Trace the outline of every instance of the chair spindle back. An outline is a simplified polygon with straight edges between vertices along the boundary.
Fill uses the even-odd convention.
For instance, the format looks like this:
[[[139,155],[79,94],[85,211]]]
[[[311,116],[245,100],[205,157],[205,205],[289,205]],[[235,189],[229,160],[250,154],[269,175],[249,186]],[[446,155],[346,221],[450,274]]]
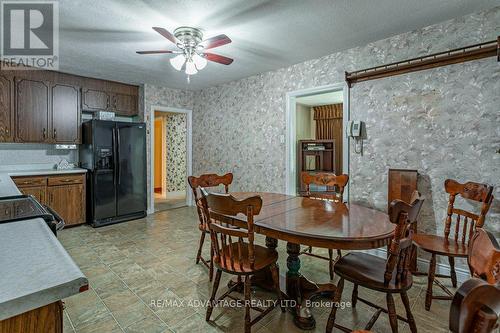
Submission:
[[[302,182],[306,185],[306,192],[305,196],[313,198],[325,199],[343,202],[343,195],[345,187],[348,183],[349,177],[347,174],[337,175],[329,173],[319,173],[311,174],[307,172],[302,172],[301,175]],[[327,192],[310,192],[310,186],[311,184],[323,186],[327,187]],[[329,187],[337,188],[337,192],[333,191],[328,191]]]
[[[410,266],[412,238],[413,232],[411,226],[416,222],[424,200],[416,190],[412,196],[412,202],[409,204],[400,200],[395,200],[390,203],[388,214],[390,221],[396,225],[393,238],[390,244],[384,277],[384,281],[387,285],[391,280],[395,271],[396,275],[396,281],[401,281],[406,278],[409,271]]]
[[[493,187],[489,185],[485,184],[470,182],[463,184],[449,178],[445,182],[445,189],[449,196],[449,200],[445,225],[444,237],[448,239],[452,229],[453,217],[455,214],[454,240],[463,244],[468,244],[472,237],[476,228],[481,228],[484,224],[486,215],[490,207],[493,197],[492,193]],[[482,203],[479,215],[462,209],[455,208],[455,200],[457,195],[461,196],[462,198]]]
[[[235,261],[240,265],[239,270],[242,271],[244,262],[248,262],[251,270],[253,270],[255,261],[254,248],[254,216],[259,214],[262,206],[262,200],[260,196],[249,197],[239,201],[229,194],[209,193],[202,189],[203,201],[203,207],[206,211],[205,215],[210,216],[208,223],[212,244],[215,254],[215,263],[225,268],[235,271]],[[245,215],[247,220],[247,229],[231,228],[230,225],[234,225],[233,218],[240,214]],[[243,241],[245,238],[248,242]]]

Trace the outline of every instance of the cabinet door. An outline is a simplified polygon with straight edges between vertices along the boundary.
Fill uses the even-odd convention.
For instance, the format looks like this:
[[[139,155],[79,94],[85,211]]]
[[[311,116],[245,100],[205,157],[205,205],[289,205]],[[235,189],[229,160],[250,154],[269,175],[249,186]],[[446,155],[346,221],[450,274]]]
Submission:
[[[91,111],[100,110],[108,110],[110,107],[110,97],[107,92],[102,91],[84,88],[82,91],[82,109]]]
[[[23,194],[28,195],[33,195],[41,204],[45,204],[47,203],[46,198],[46,186],[35,186],[33,187],[19,187],[19,189]]]
[[[49,126],[49,88],[47,83],[43,81],[38,81],[26,79],[16,79],[16,100],[15,117],[16,141],[25,142],[46,142],[50,141],[48,134]]]
[[[49,200],[48,201],[48,205],[62,217],[67,225],[79,224],[85,222],[85,210],[84,184],[74,184],[72,185],[67,185],[51,186],[47,187]]]
[[[13,97],[12,99],[13,91],[13,82],[11,78],[4,76],[0,76],[0,142],[11,142],[13,138],[12,136],[13,108]]]
[[[51,134],[53,142],[62,143],[81,143],[80,128],[80,116],[79,89],[75,86],[59,84],[55,84],[51,89],[52,95],[52,125]]]
[[[130,116],[138,114],[137,105],[137,100],[136,96],[124,94],[114,94],[113,99],[113,110],[118,114]]]

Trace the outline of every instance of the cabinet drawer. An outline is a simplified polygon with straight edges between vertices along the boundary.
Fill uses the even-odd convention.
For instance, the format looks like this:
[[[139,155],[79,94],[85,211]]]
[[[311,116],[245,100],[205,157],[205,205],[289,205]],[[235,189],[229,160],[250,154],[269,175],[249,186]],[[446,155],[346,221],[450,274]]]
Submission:
[[[74,184],[79,184],[84,183],[84,175],[79,174],[77,175],[70,175],[52,176],[48,178],[48,185],[51,186],[63,185]]]
[[[47,178],[45,177],[13,177],[13,180],[15,184],[19,187],[20,187],[43,186],[47,184]]]

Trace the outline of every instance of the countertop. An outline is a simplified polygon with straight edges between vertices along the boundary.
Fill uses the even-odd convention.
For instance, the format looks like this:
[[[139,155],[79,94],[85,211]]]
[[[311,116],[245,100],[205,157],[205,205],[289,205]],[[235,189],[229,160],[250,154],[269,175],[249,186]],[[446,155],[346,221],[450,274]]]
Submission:
[[[88,285],[87,279],[48,227],[43,219],[37,218],[21,221],[0,224],[0,321],[79,293],[81,287]],[[10,171],[0,170],[0,197],[17,195],[21,194],[10,177],[25,175],[44,175],[66,173],[81,173],[86,171],[82,169],[60,170],[26,170]]]
[[[12,176],[32,176],[47,175],[68,174],[72,174],[85,173],[88,171],[85,169],[77,168],[62,170],[57,170],[53,168],[41,169],[29,169],[25,167],[21,166],[17,169],[12,168],[10,165],[7,169],[3,168],[0,168],[0,198],[7,196],[20,195],[21,193],[18,189],[15,184],[11,179]]]

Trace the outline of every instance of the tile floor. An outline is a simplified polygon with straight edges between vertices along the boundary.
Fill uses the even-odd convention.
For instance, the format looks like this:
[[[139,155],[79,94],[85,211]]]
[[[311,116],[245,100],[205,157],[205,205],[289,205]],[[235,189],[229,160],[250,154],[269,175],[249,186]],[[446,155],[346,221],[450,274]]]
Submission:
[[[155,193],[154,198],[155,196],[155,201],[154,206],[155,212],[163,211],[171,209],[178,208],[186,206],[186,192],[182,193],[167,193],[166,197],[163,197],[160,193]]]
[[[90,281],[90,290],[65,300],[64,331],[77,333],[132,332],[243,332],[244,309],[217,308],[212,316],[213,322],[205,323],[205,307],[188,306],[208,299],[211,288],[205,267],[194,263],[194,259],[199,237],[196,212],[191,206],[158,213],[143,219],[96,229],[86,226],[82,226],[64,230],[59,235],[59,239]],[[449,301],[434,301],[430,313],[424,310],[425,278],[416,278],[409,295],[419,332],[447,332]],[[290,313],[283,314],[276,308],[254,327],[252,332],[266,333],[287,332],[303,332],[294,326]],[[339,323],[350,327],[363,328],[374,310],[360,302],[355,309],[338,310]],[[301,256],[303,274],[319,282],[328,280],[327,261]],[[318,307],[313,309],[317,322],[316,332],[324,332],[330,309]],[[385,303],[385,295],[360,288],[360,295],[379,304]],[[383,313],[371,331],[377,332],[391,332],[387,318]],[[279,265],[283,274],[286,268],[285,244],[280,242],[278,248],[280,255]],[[343,296],[346,301],[350,300],[351,283],[346,283]],[[165,300],[172,305],[183,305],[178,307],[151,304],[155,300]],[[223,291],[229,278],[228,274],[223,274],[220,291]],[[398,313],[405,314],[400,299],[396,298]],[[409,332],[407,325],[399,322],[400,331]],[[260,298],[270,296],[257,290],[254,296]],[[264,245],[264,239],[260,236],[257,241]]]

